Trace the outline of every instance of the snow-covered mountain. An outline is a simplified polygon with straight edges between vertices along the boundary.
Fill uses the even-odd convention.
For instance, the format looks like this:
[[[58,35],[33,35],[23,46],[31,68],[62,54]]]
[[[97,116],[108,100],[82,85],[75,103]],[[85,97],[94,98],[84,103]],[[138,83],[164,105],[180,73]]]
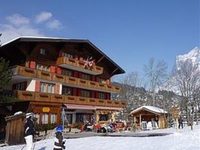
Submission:
[[[199,47],[195,47],[188,52],[188,53],[181,55],[176,56],[176,68],[178,69],[180,64],[185,62],[187,61],[191,61],[193,65],[194,65],[198,64],[200,67],[200,49]],[[179,93],[178,89],[175,84],[175,76],[172,76],[168,81],[164,83],[164,85],[160,88],[163,90],[172,91],[178,94],[180,94],[180,91]]]
[[[191,60],[193,64],[200,64],[200,48],[197,47],[193,48],[193,49],[189,51],[189,53],[181,55],[178,55],[176,58],[176,64],[181,63],[179,62],[184,62],[188,60]]]

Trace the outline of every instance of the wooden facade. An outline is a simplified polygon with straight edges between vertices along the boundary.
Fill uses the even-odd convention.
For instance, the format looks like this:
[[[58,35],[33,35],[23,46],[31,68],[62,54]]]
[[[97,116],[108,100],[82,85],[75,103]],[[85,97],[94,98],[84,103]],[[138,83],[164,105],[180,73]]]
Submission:
[[[11,102],[7,102],[7,106],[13,108],[10,110],[12,114],[17,111],[30,112],[34,112],[38,124],[60,124],[62,111],[64,109],[69,123],[73,124],[78,122],[82,123],[87,120],[97,122],[113,119],[113,114],[118,111],[124,108],[126,104],[124,101],[111,101],[111,94],[119,92],[120,88],[116,86],[112,85],[110,78],[114,75],[124,73],[124,70],[121,68],[100,50],[88,40],[66,39],[31,37],[21,37],[2,45],[0,48],[0,55],[5,59],[10,61],[10,66],[13,72],[13,75],[11,83],[7,88],[13,92],[14,100]],[[100,113],[102,112],[108,112],[106,113]]]
[[[6,128],[6,132],[5,143],[9,144],[10,145],[15,144],[19,144],[24,143],[24,124],[25,114],[22,113],[20,114],[6,117],[6,121],[7,123]]]
[[[147,125],[148,122],[154,122],[156,123],[156,127],[154,128],[166,128],[167,126],[167,112],[162,109],[158,108],[159,107],[149,106],[144,106],[140,107],[132,111],[130,114],[133,118],[133,120],[136,124],[138,128],[143,129],[144,127],[142,125],[144,121]]]

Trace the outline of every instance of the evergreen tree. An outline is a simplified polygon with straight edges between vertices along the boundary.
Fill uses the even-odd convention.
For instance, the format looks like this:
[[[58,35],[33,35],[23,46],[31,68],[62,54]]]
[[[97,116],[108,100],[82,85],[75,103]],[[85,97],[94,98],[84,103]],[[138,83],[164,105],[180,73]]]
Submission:
[[[9,68],[9,61],[7,61],[3,58],[1,56],[0,61],[0,90],[3,90],[10,81],[12,77],[12,72]]]

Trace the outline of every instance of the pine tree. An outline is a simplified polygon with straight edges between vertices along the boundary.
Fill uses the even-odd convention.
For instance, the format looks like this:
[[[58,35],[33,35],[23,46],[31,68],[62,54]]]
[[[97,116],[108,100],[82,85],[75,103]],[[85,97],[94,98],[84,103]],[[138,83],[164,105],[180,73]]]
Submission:
[[[0,61],[0,101],[3,102],[7,101],[11,98],[8,98],[7,94],[4,93],[4,92],[6,89],[7,85],[9,85],[9,83],[12,77],[12,72],[10,68],[9,70],[9,61],[7,61],[3,58],[1,56]]]
[[[5,86],[9,83],[12,77],[12,73],[10,69],[9,68],[9,61],[7,61],[3,58],[1,56],[0,61],[0,90],[3,90]]]

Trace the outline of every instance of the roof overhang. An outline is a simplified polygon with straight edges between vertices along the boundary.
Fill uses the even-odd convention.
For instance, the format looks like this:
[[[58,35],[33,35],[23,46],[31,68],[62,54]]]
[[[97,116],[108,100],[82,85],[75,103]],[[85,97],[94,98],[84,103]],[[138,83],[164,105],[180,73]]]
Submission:
[[[96,50],[97,53],[102,56],[103,59],[106,59],[106,61],[109,61],[111,65],[114,70],[112,74],[112,75],[125,73],[125,71],[111,59],[104,53],[91,42],[89,40],[85,39],[68,39],[64,38],[50,37],[42,37],[26,36],[22,36],[17,38],[16,38],[7,42],[2,44],[0,48],[4,48],[4,47],[18,43],[27,42],[33,43],[36,42],[42,42],[59,43],[83,43],[88,44],[92,49]]]
[[[140,107],[132,111],[131,111],[130,115],[133,115],[139,113],[139,112],[144,110],[145,111],[158,115],[166,114],[169,112],[162,110],[164,109],[157,108],[159,107],[147,106],[144,106]]]
[[[68,109],[72,109],[87,110],[106,110],[121,111],[122,109],[123,108],[109,107],[97,106],[83,105],[69,104],[64,104],[67,108]]]

